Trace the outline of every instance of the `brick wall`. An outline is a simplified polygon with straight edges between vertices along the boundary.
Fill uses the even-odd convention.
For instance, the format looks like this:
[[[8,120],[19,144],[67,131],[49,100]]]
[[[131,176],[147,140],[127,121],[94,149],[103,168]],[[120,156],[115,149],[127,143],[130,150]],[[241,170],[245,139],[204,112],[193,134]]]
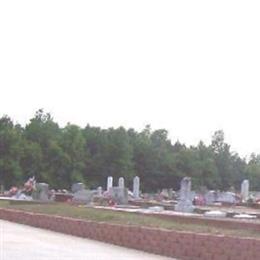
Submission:
[[[150,228],[121,225],[90,221],[76,219],[64,217],[33,213],[7,209],[0,209],[0,218],[6,220],[37,227],[72,235],[96,240],[130,248],[141,250],[148,252],[183,259],[218,260],[247,260],[260,259],[260,240],[249,238],[237,238],[220,235],[220,236],[206,234],[202,234]]]

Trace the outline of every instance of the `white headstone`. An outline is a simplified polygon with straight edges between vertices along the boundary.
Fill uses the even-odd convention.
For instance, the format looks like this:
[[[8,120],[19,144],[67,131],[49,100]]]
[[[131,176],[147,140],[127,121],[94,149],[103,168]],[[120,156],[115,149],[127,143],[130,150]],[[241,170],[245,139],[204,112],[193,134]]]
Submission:
[[[134,198],[139,198],[140,194],[140,178],[137,176],[135,176],[133,180],[133,194]]]
[[[124,178],[122,177],[120,177],[118,183],[118,187],[123,188],[125,187],[124,180]]]
[[[113,177],[111,176],[110,175],[107,179],[107,191],[111,190],[109,189],[113,187]]]
[[[248,200],[249,196],[249,180],[244,180],[241,184],[241,192],[242,202],[246,202]]]

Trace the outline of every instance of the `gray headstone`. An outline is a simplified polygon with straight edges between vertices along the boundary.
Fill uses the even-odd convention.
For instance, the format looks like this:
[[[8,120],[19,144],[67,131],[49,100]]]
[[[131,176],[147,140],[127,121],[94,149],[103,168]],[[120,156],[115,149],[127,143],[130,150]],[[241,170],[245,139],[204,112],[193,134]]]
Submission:
[[[36,187],[35,185],[36,190],[37,191],[33,192],[33,199],[35,200],[46,201],[50,200],[48,199],[49,189],[49,185],[45,183],[36,183]]]
[[[241,184],[241,192],[242,202],[247,202],[247,201],[249,198],[249,180],[244,180]]]
[[[236,203],[236,198],[235,193],[231,192],[222,192],[218,194],[218,196],[217,201],[220,202],[234,204]]]
[[[184,177],[181,182],[180,197],[180,198],[176,206],[175,205],[175,210],[181,212],[185,212],[189,213],[193,212],[194,208],[194,207],[192,203],[191,183],[191,178],[187,177]]]
[[[124,178],[122,177],[120,177],[118,183],[118,187],[123,188],[125,187],[124,180]]]
[[[133,197],[137,199],[140,197],[140,178],[137,176],[135,176],[133,180]]]
[[[88,204],[88,203],[92,202],[92,199],[94,195],[92,191],[90,190],[80,190],[75,193],[74,192],[74,196],[72,200],[73,202],[80,203]]]
[[[204,196],[206,205],[210,205],[215,204],[213,203],[217,201],[217,192],[215,191],[208,191]]]
[[[72,193],[76,193],[77,191],[84,190],[85,189],[85,185],[82,183],[74,183],[72,186],[71,191],[72,189]]]
[[[123,204],[128,204],[128,189],[126,188],[116,187],[112,187],[111,189],[110,187],[109,193],[111,194],[111,198],[118,204],[125,205]]]
[[[101,197],[102,195],[102,187],[100,185],[97,189],[97,196]]]
[[[110,175],[107,179],[107,191],[111,190],[109,189],[113,187],[113,177],[111,176]]]

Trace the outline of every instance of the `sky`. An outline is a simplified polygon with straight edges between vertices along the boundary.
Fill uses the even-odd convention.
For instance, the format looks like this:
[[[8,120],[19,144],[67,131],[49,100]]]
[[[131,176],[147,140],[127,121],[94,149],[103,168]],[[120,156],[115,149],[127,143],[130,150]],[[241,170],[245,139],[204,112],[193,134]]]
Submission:
[[[260,1],[223,0],[211,1],[172,1],[137,0],[83,1],[52,0],[36,1],[0,1],[0,116],[8,114],[13,120],[25,125],[40,107],[51,114],[62,127],[68,122],[84,127],[88,124],[105,128],[123,126],[127,128],[134,128],[139,131],[149,124],[155,129],[163,128],[168,130],[172,141],[180,140],[188,145],[195,145],[201,140],[208,144],[215,130],[222,129],[225,133],[226,141],[231,145],[231,149],[243,156],[248,156],[253,152],[260,154]]]

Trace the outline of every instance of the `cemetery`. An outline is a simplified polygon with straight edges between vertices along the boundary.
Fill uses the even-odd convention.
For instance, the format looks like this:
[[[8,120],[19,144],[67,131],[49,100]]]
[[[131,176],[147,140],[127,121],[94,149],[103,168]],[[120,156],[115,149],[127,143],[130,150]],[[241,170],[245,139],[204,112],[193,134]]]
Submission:
[[[86,237],[158,254],[185,259],[233,259],[233,249],[239,255],[237,259],[258,259],[250,258],[240,251],[239,244],[243,248],[249,248],[254,256],[260,257],[259,250],[254,249],[260,246],[260,194],[250,191],[250,184],[248,180],[242,180],[240,191],[213,191],[209,190],[197,191],[192,190],[192,178],[184,177],[181,181],[179,190],[164,189],[156,193],[142,193],[142,184],[138,175],[133,178],[131,187],[127,187],[123,176],[116,180],[109,175],[105,189],[99,185],[96,189],[87,189],[85,183],[74,183],[70,190],[56,190],[50,189],[47,183],[38,183],[34,177],[28,179],[22,187],[13,187],[8,191],[2,191],[0,199],[0,218],[69,234]],[[216,258],[216,254],[222,253],[225,245],[221,246],[209,253],[202,248],[210,248],[212,243],[205,247],[205,245],[214,239],[218,241],[225,240],[229,250],[220,258]],[[144,239],[143,244],[139,244],[142,231],[144,237],[156,237],[158,233],[163,237],[169,234],[169,238],[172,243],[164,239],[154,242]],[[119,232],[120,239],[125,232],[126,242],[113,237]],[[187,236],[189,247],[178,237]],[[76,228],[75,223],[81,223],[82,229]],[[202,246],[197,241],[203,241]],[[207,258],[210,254],[213,258]],[[169,248],[165,250],[167,244]],[[157,244],[158,248],[154,249]]]

